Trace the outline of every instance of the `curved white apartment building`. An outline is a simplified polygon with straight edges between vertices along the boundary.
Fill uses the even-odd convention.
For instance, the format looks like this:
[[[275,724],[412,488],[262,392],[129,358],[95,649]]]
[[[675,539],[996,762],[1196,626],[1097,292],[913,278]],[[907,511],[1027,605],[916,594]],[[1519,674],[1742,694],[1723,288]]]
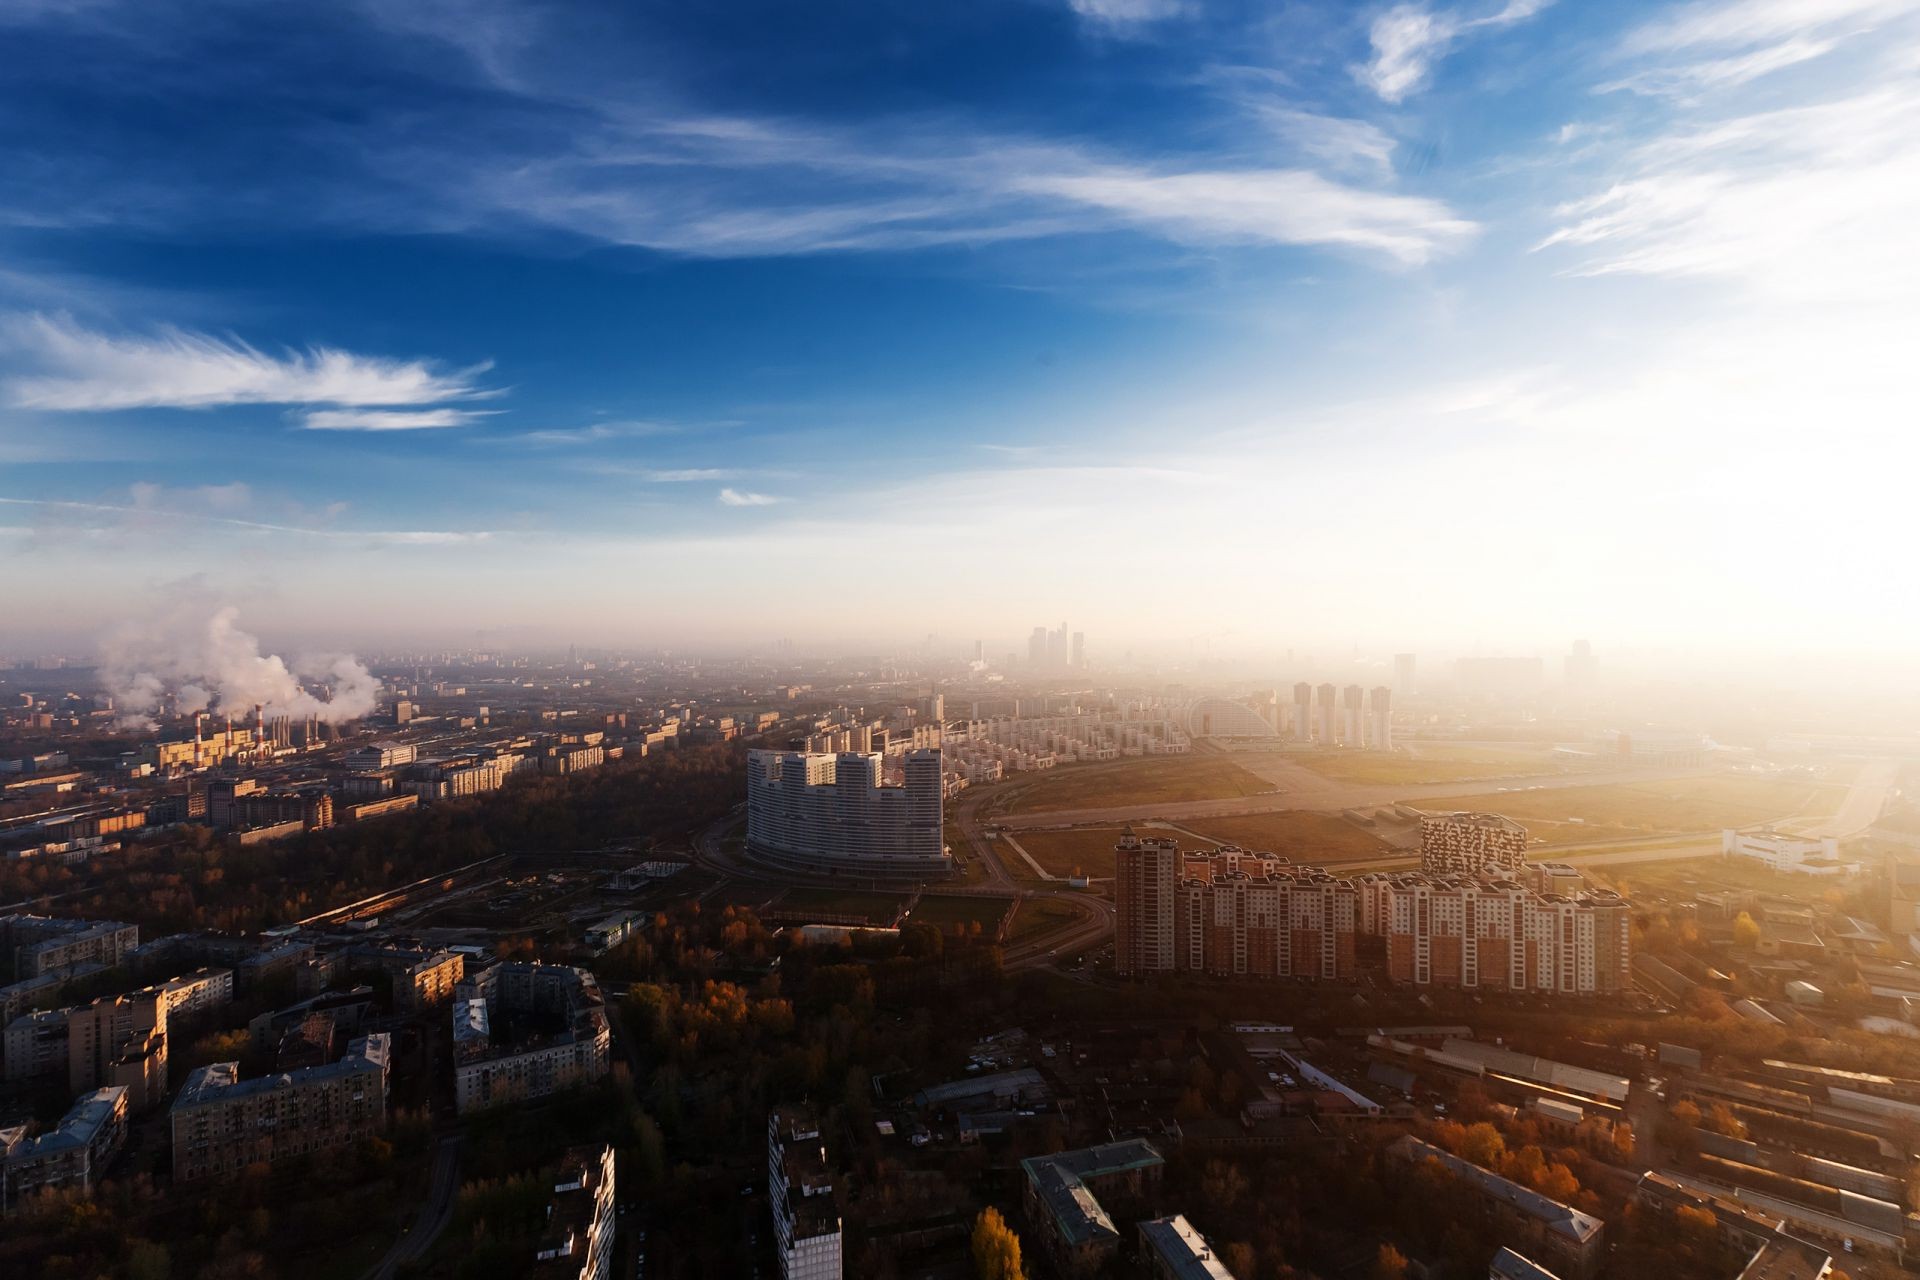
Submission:
[[[880,754],[753,751],[748,755],[748,847],[753,854],[765,860],[819,871],[844,871],[870,875],[946,875],[951,865],[943,844],[943,783],[939,750],[910,750],[903,755],[904,781],[892,786],[883,782],[883,758]]]

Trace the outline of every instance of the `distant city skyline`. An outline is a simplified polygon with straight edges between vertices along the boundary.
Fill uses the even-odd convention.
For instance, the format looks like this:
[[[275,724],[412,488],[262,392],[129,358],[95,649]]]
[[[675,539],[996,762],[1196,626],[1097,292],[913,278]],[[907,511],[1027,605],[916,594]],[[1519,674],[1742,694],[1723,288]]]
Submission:
[[[1748,658],[1804,654],[1904,662],[1920,608],[1898,585],[1911,462],[1906,337],[1920,318],[1920,12],[1898,0],[1302,5],[996,0],[965,6],[695,9],[465,2],[247,7],[105,1],[12,7],[0,20],[15,70],[0,96],[0,526],[5,648],[94,644],[170,583],[197,582],[279,644],[451,643],[483,631],[516,643],[723,643],[770,628],[807,643],[1021,634],[1034,617],[1071,617],[1107,654],[1202,635],[1219,651],[1266,645],[1562,654],[1573,636],[1603,648]]]

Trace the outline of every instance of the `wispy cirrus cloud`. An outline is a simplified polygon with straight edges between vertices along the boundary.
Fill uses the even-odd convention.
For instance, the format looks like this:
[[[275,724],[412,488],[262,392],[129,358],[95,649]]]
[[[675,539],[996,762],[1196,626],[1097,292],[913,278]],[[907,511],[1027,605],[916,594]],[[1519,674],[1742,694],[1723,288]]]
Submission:
[[[1190,10],[1189,0],[1067,0],[1071,9],[1082,18],[1105,28],[1127,31],[1182,15]]]
[[[784,500],[780,497],[758,492],[740,490],[730,487],[724,487],[718,492],[717,499],[721,505],[732,507],[757,507],[774,505]]]
[[[110,334],[83,327],[67,317],[43,314],[17,318],[0,327],[0,343],[30,369],[5,379],[7,401],[16,407],[69,411],[90,411],[138,408],[204,408],[242,404],[417,405],[489,395],[476,380],[490,365],[443,371],[432,362],[362,355],[325,346],[273,355],[234,338],[165,327],[146,335]]]
[[[1152,228],[1173,239],[1192,244],[1285,244],[1347,247],[1370,251],[1404,265],[1422,264],[1463,243],[1476,229],[1475,224],[1452,213],[1444,203],[1426,198],[1360,191],[1307,170],[1235,171],[1160,173],[1111,165],[1074,174],[1038,175],[1024,180],[1029,187],[1107,211],[1127,223]]]
[[[377,432],[406,431],[463,427],[480,420],[496,411],[460,409],[442,407],[422,410],[334,409],[306,411],[302,416],[302,426],[309,430]]]
[[[1547,7],[1553,0],[1509,0],[1500,10],[1477,17],[1468,17],[1457,11],[1434,8],[1422,3],[1401,3],[1375,17],[1368,32],[1373,54],[1367,63],[1353,68],[1356,79],[1387,102],[1396,104],[1428,85],[1434,65],[1463,37],[1478,31],[1498,29],[1524,21]]]
[[[1920,299],[1920,139],[1912,125],[1920,115],[1920,80],[1901,72],[1863,91],[1823,102],[1702,121],[1683,120],[1662,134],[1627,147],[1601,190],[1560,206],[1560,225],[1536,247],[1581,251],[1574,275],[1721,276],[1754,291],[1802,300]]]
[[[15,526],[12,531],[29,535],[53,532],[106,536],[152,531],[156,526],[193,526],[257,535],[287,535],[330,542],[379,546],[461,546],[487,542],[497,536],[492,530],[368,530],[282,523],[218,514],[220,485],[182,494],[153,485],[136,484],[131,488],[132,502],[119,503],[11,497],[0,497],[0,506],[38,511],[48,519],[43,526]],[[195,502],[212,506],[211,510],[197,509]]]
[[[1702,0],[1643,24],[1624,37],[1618,55],[1643,65],[1627,75],[1601,86],[1601,91],[1627,90],[1650,95],[1685,98],[1735,86],[1830,55],[1850,39],[1879,31],[1890,22],[1920,13],[1915,0]]]
[[[1302,108],[1276,113],[1268,126],[1291,141],[1291,164],[1260,164],[1226,135],[1196,129],[1188,153],[1136,152],[1117,136],[1098,141],[987,129],[961,112],[818,120],[770,114],[717,114],[650,88],[609,86],[604,77],[578,74],[579,51],[553,57],[552,26],[514,16],[509,6],[424,4],[395,19],[384,6],[362,6],[378,37],[407,40],[407,69],[415,72],[419,35],[436,35],[471,59],[474,75],[458,95],[420,106],[399,129],[383,116],[339,116],[322,131],[314,161],[330,167],[327,181],[266,166],[248,171],[248,201],[235,202],[232,189],[177,172],[143,173],[135,156],[108,174],[97,157],[73,147],[40,158],[48,179],[19,189],[19,217],[110,226],[125,215],[98,194],[136,184],[156,192],[140,216],[156,228],[271,212],[276,229],[299,225],[508,238],[551,233],[693,257],[724,258],[911,251],[1091,237],[1123,230],[1174,247],[1354,246],[1391,264],[1444,254],[1457,213],[1434,220],[1379,183],[1392,142],[1371,126]],[[1143,27],[1187,8],[1174,0],[1073,0],[1085,20],[1109,28]],[[1278,192],[1308,204],[1299,217],[1277,209],[1224,219],[1207,207],[1222,190],[1243,210]],[[1113,175],[1126,174],[1153,198],[1115,200]],[[218,72],[199,91],[219,101]],[[475,111],[499,126],[476,130]]]

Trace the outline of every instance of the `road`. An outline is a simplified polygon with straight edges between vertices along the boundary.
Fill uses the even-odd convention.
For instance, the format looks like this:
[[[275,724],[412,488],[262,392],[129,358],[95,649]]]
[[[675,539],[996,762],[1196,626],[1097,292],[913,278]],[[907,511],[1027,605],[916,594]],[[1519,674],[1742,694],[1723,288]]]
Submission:
[[[1259,814],[1290,810],[1336,812],[1483,794],[1499,790],[1551,790],[1715,775],[1715,770],[1648,769],[1542,775],[1424,784],[1355,784],[1326,779],[1298,765],[1271,763],[1264,766],[1269,777],[1278,774],[1282,783],[1274,792],[1213,800],[1148,803],[995,815],[992,821],[1013,831],[1077,825],[1107,825],[1148,819],[1173,820]]]
[[[377,1264],[365,1273],[364,1280],[391,1280],[400,1266],[422,1258],[451,1220],[458,1183],[460,1136],[451,1134],[441,1139],[436,1149],[429,1191],[426,1201],[414,1220]]]
[[[1899,762],[1890,758],[1875,758],[1865,762],[1849,788],[1848,794],[1834,814],[1826,818],[1792,825],[1808,836],[1847,838],[1857,835],[1877,821],[1898,778]]]

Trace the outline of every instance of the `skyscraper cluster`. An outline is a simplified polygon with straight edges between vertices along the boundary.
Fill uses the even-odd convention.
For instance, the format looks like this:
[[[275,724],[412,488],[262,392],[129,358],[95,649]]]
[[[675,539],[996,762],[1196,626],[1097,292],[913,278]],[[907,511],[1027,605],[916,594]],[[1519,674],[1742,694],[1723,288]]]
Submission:
[[[1086,666],[1084,632],[1069,632],[1067,623],[1063,621],[1056,630],[1036,625],[1028,639],[1028,668],[1037,671],[1053,671],[1084,670]]]
[[[1293,737],[1321,746],[1379,750],[1392,750],[1392,689],[1386,686],[1375,687],[1370,693],[1357,683],[1340,688],[1329,682],[1316,687],[1305,681],[1294,684],[1291,715]]]

